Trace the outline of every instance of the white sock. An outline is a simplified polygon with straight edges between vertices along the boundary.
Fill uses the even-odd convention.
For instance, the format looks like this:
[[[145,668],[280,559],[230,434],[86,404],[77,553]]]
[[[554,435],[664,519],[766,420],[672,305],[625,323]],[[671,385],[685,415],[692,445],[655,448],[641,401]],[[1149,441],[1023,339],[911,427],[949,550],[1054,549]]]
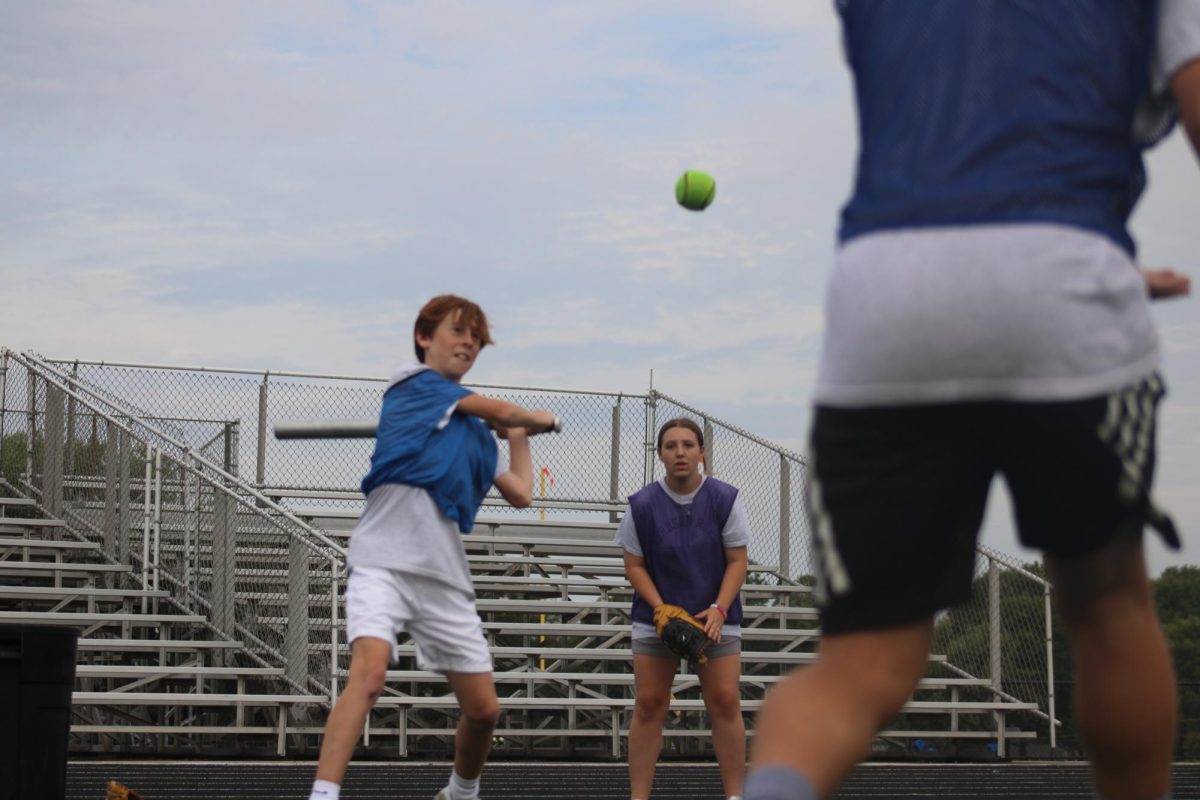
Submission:
[[[340,785],[326,780],[317,779],[314,782],[311,794],[309,800],[338,800],[340,793]]]
[[[480,782],[480,778],[470,779],[463,778],[453,771],[452,772],[449,783],[446,787],[451,800],[477,800],[479,791]]]

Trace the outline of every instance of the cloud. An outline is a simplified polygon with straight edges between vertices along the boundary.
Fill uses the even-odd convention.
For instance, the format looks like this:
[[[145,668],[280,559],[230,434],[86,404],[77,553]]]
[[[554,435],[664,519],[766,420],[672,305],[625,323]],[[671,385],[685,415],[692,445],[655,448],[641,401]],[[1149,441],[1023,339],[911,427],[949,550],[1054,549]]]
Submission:
[[[330,313],[318,300],[273,302],[255,298],[214,308],[165,305],[155,299],[161,289],[134,271],[101,269],[81,272],[67,288],[55,279],[28,271],[6,272],[5,313],[0,343],[15,349],[31,349],[51,357],[132,361],[154,363],[303,370],[320,363],[330,372],[375,374],[382,364],[394,363],[397,350],[406,343],[411,319],[398,326],[396,318],[382,315],[362,317]],[[379,337],[379,331],[392,330],[394,338]]]

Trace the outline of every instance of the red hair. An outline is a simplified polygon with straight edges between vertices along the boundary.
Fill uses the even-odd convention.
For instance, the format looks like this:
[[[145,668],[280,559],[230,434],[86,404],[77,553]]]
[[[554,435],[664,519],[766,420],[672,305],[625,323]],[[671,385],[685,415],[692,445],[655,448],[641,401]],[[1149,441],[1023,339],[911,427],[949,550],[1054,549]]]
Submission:
[[[425,359],[425,351],[415,339],[419,335],[431,339],[443,320],[457,313],[461,322],[479,342],[480,351],[486,346],[494,343],[490,336],[487,318],[480,306],[470,300],[451,294],[445,294],[432,298],[422,307],[414,324],[414,349],[417,359],[423,364]]]

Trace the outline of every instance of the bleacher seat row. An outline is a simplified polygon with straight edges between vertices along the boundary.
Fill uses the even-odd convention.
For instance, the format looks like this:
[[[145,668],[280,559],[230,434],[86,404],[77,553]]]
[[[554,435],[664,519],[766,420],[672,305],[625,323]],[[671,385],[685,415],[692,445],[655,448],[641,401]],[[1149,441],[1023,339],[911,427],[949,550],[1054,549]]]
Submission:
[[[348,665],[340,607],[334,620],[328,595],[317,582],[296,592],[294,552],[259,536],[236,538],[229,584],[239,615],[251,615],[261,630],[306,631],[307,682],[301,692],[282,667],[265,665],[241,639],[220,634],[200,604],[184,602],[168,587],[142,585],[140,520],[121,533],[133,543],[125,563],[103,549],[92,533],[45,514],[32,498],[0,498],[0,624],[72,625],[80,629],[71,743],[77,751],[159,752],[201,749],[243,754],[273,747],[276,753],[314,754],[334,688],[344,682]],[[621,757],[634,697],[629,632],[630,591],[619,552],[611,543],[614,523],[550,523],[503,517],[481,520],[477,533],[464,537],[484,627],[492,649],[503,715],[496,734],[498,751]],[[808,588],[785,581],[766,567],[754,566],[744,592],[743,706],[749,720],[766,693],[788,670],[811,662],[820,633]],[[995,692],[987,680],[957,673],[942,654],[930,659],[930,672],[897,722],[881,735],[881,741],[941,738],[967,741],[1033,737],[1033,732],[1010,729],[1008,714],[1036,708]],[[414,646],[403,638],[382,698],[368,721],[364,746],[403,754],[444,755],[450,751],[458,708],[442,676],[416,669]],[[697,679],[685,667],[678,677],[665,736],[679,752],[698,753],[708,746],[708,725]],[[211,588],[216,580],[214,546],[202,526],[163,526],[158,551],[165,569],[187,561],[195,585]],[[300,507],[293,512],[345,540],[354,517]]]

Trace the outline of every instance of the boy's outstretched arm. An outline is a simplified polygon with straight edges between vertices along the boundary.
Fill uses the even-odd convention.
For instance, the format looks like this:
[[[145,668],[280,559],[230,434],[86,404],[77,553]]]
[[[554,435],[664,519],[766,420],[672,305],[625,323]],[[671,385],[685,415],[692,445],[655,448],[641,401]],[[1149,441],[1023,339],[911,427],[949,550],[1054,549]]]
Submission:
[[[516,508],[528,507],[531,503],[533,482],[531,457],[526,430],[521,427],[514,427],[507,431],[510,458],[509,469],[495,478],[494,484],[506,501]]]
[[[474,394],[470,394],[458,401],[457,410],[479,417],[497,428],[524,428],[529,434],[542,433],[553,429],[557,418],[553,413],[545,409],[531,410],[505,401]]]

